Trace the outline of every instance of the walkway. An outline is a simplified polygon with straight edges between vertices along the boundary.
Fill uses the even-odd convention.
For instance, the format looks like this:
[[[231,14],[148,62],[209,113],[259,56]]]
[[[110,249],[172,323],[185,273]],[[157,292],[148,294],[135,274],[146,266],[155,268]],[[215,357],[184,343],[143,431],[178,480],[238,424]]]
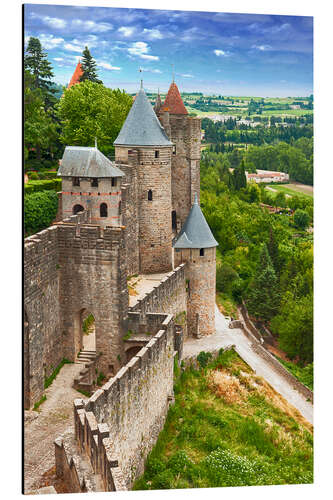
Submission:
[[[244,361],[255,371],[257,375],[261,376],[278,392],[291,404],[313,425],[313,405],[307,401],[305,397],[295,390],[291,384],[286,381],[283,377],[274,370],[268,362],[264,360],[252,349],[251,342],[245,335],[241,329],[229,329],[227,320],[216,306],[216,333],[208,337],[204,337],[197,340],[193,339],[185,341],[183,351],[183,358],[195,356],[201,351],[212,351],[227,346],[234,345],[237,352]]]
[[[129,306],[133,307],[137,302],[140,299],[146,294],[150,292],[160,283],[162,279],[168,275],[172,271],[169,271],[164,273],[144,274],[132,277],[128,282],[129,288]]]
[[[27,492],[33,489],[38,489],[42,478],[43,474],[51,469],[55,464],[54,440],[72,425],[73,427],[73,401],[77,398],[87,399],[71,387],[74,379],[82,368],[82,364],[66,364],[62,368],[56,378],[51,385],[45,392],[47,399],[40,407],[40,412],[32,411],[25,411],[24,433],[25,437],[24,448],[24,467],[25,491]]]

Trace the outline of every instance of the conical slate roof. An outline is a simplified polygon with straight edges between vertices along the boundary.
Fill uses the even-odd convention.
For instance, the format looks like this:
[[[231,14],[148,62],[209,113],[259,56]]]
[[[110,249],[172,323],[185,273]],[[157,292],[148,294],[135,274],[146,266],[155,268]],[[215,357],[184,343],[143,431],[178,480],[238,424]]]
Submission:
[[[63,177],[69,176],[70,177],[95,177],[100,178],[117,177],[121,177],[125,175],[121,170],[95,147],[66,146],[57,175]]]
[[[179,91],[177,86],[174,81],[171,84],[163,106],[163,109],[167,110],[171,114],[188,114],[188,113],[183,102]]]
[[[195,193],[195,198],[194,203],[186,220],[182,228],[173,244],[173,247],[182,249],[189,248],[196,248],[196,249],[216,247],[218,244],[214,237],[204,216],[198,203],[197,195]]]
[[[172,146],[172,143],[168,138],[155,113],[141,85],[140,91],[138,93],[120,132],[113,145],[138,146]]]

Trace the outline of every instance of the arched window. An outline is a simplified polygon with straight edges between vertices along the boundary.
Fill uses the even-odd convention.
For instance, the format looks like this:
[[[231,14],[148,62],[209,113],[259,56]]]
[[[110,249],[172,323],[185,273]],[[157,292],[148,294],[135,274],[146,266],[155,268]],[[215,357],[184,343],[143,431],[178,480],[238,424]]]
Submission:
[[[201,248],[200,251],[200,256],[204,256],[204,248]]]
[[[75,215],[80,212],[84,211],[84,209],[82,205],[78,204],[74,206],[73,209],[73,214]]]
[[[107,217],[108,215],[108,208],[106,203],[102,203],[100,206],[100,217]]]
[[[78,177],[73,177],[72,180],[72,185],[75,186],[80,186],[80,178]]]
[[[172,212],[172,229],[177,229],[177,221],[176,212],[174,209]]]
[[[148,201],[152,201],[153,197],[152,190],[149,190],[148,193]]]

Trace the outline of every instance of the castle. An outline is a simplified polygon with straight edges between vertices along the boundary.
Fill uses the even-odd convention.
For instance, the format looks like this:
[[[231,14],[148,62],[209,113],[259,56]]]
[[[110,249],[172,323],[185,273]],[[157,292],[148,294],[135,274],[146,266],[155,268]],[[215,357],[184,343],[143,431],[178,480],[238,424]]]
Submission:
[[[44,380],[64,358],[74,361],[83,347],[82,321],[86,311],[92,312],[95,320],[96,347],[75,385],[80,389],[93,390],[97,371],[106,374],[108,382],[89,399],[88,404],[75,400],[75,438],[82,450],[89,454],[94,471],[102,474],[105,490],[115,490],[130,486],[137,475],[142,472],[144,460],[161,430],[172,396],[173,364],[174,352],[181,358],[182,344],[187,336],[198,337],[215,333],[215,299],[216,243],[200,207],[200,166],[201,120],[188,115],[176,84],[172,82],[163,105],[159,94],[153,109],[140,82],[141,86],[115,143],[115,161],[110,161],[95,147],[66,147],[58,173],[62,180],[57,223],[25,240],[24,393],[24,408],[30,408],[43,394]],[[162,275],[158,284],[130,308],[127,281],[133,275]],[[73,474],[73,466],[63,441],[56,443],[57,474],[67,475],[76,492],[87,488],[87,481]]]

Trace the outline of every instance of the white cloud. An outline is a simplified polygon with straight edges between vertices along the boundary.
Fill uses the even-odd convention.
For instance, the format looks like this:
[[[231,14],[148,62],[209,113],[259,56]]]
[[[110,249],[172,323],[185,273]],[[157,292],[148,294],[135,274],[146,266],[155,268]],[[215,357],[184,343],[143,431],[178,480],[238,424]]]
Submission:
[[[190,74],[182,74],[179,76],[186,78],[194,78],[194,76]]]
[[[78,19],[72,21],[72,27],[77,28],[79,28],[81,32],[82,31],[101,33],[109,31],[113,29],[113,26],[109,23],[102,22],[100,23],[96,23],[95,21],[87,20],[85,21]]]
[[[61,29],[66,27],[67,23],[67,21],[63,20],[63,19],[46,16],[39,15],[32,12],[30,15],[31,18],[36,18],[41,20],[46,25],[56,29]]]
[[[112,65],[106,62],[102,61],[97,61],[97,65],[107,70],[116,71],[120,71],[121,69],[121,67],[112,66]]]
[[[97,43],[98,37],[94,35],[89,35],[83,40],[74,39],[70,42],[64,44],[64,49],[70,51],[79,52],[83,52],[83,51],[86,45],[89,49],[95,47],[96,47]]]
[[[143,31],[143,34],[147,36],[148,38],[152,40],[155,39],[163,39],[163,36],[161,32],[157,29],[146,29],[146,27]]]
[[[119,32],[124,36],[127,37],[129,37],[134,33],[135,29],[134,27],[129,27],[123,26],[119,28],[118,31]]]
[[[142,68],[141,68],[143,72],[148,72],[158,74],[162,74],[162,71],[158,69]]]
[[[53,49],[57,47],[64,42],[64,39],[60,37],[55,37],[54,35],[48,34],[50,35],[44,34],[40,34],[38,37],[43,47],[43,48],[48,50]]]
[[[61,62],[65,60],[61,57],[57,57],[53,58],[54,61]]]
[[[260,51],[266,51],[271,49],[272,47],[269,45],[252,45],[252,47],[250,48],[256,49]]]
[[[219,49],[215,49],[214,52],[216,56],[221,57],[228,57],[230,54],[227,52]]]
[[[147,43],[143,42],[136,42],[132,44],[132,47],[128,48],[128,51],[131,56],[135,56],[146,60],[159,60],[159,57],[148,54],[150,50],[150,48]]]

